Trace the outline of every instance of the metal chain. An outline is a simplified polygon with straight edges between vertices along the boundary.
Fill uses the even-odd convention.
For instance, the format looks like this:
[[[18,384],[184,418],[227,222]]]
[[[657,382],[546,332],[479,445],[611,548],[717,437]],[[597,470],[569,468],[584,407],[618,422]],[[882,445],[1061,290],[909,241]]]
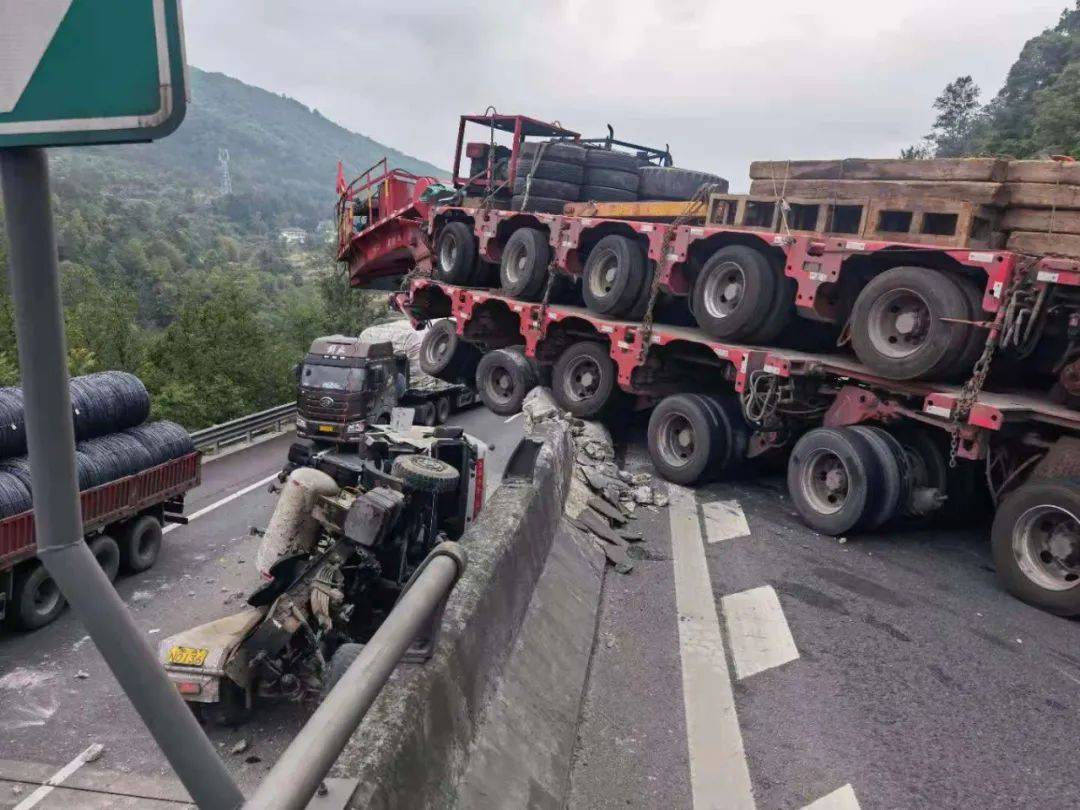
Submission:
[[[997,349],[1002,342],[1002,337],[1011,330],[1015,298],[1031,285],[1032,279],[1029,271],[1035,262],[1030,262],[1015,268],[1001,298],[1001,317],[1000,328],[991,328],[982,352],[973,368],[972,375],[963,385],[954,407],[950,427],[949,468],[956,468],[960,439],[960,430],[978,399],[990,370],[993,357]]]

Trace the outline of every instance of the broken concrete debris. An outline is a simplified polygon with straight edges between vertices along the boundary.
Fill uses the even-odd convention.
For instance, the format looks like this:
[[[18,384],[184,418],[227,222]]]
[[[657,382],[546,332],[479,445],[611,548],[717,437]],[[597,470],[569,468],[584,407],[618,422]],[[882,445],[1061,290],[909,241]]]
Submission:
[[[572,524],[589,533],[618,573],[630,573],[634,564],[627,550],[629,542],[642,542],[641,533],[626,532],[622,527],[633,517],[637,506],[662,507],[668,504],[667,496],[653,488],[651,475],[646,472],[632,472],[620,468],[615,462],[614,446],[609,432],[603,425],[575,418],[571,414],[560,412],[548,389],[537,387],[526,396],[523,409],[526,434],[545,421],[556,419],[568,423],[574,444],[575,467],[566,501],[565,511]]]

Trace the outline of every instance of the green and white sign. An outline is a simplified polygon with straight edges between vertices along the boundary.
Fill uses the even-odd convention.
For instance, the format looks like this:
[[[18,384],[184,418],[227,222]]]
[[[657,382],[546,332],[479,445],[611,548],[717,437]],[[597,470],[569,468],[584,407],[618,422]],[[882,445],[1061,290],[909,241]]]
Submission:
[[[186,111],[186,83],[180,0],[0,0],[0,147],[41,146],[147,141],[166,136],[180,124]]]

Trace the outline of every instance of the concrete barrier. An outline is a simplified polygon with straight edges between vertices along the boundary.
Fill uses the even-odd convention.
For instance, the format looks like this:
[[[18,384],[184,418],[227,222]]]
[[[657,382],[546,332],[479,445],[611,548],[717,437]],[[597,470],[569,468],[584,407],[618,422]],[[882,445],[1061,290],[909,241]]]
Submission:
[[[563,510],[573,471],[574,447],[567,424],[553,419],[534,427],[533,440],[541,444],[520,447],[502,482],[462,539],[470,564],[449,598],[434,656],[425,663],[401,665],[338,760],[333,775],[360,779],[349,806],[371,808],[452,807],[466,794],[471,800],[458,806],[506,806],[507,790],[515,794],[535,783],[560,806],[569,772],[577,705],[583,689],[598,607],[603,561],[591,542],[565,521]],[[548,644],[546,678],[558,708],[535,705],[537,723],[548,728],[521,729],[530,739],[516,741],[514,774],[495,754],[513,742],[512,719],[505,711],[507,690],[520,690],[528,671],[526,659]],[[566,643],[555,637],[566,631]]]

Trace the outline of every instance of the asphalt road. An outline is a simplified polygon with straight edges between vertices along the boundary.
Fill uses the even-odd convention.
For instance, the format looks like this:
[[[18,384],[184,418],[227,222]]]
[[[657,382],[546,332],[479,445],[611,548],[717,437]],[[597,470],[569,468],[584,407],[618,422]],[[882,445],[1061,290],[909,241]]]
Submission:
[[[642,560],[628,577],[608,573],[572,780],[571,808],[751,806],[798,809],[829,795],[835,808],[1068,808],[1080,806],[1080,784],[1075,765],[1076,719],[1080,714],[1080,622],[1054,617],[1016,601],[1000,589],[993,573],[985,529],[927,529],[839,539],[817,535],[799,523],[780,478],[709,486],[688,494],[704,538],[690,538],[704,549],[711,599],[721,631],[743,751],[710,749],[708,725],[722,722],[721,710],[680,675],[696,649],[679,634],[694,617],[676,607],[677,587],[669,515],[649,515]],[[708,791],[693,792],[691,760],[702,782],[732,754],[746,762],[753,795],[740,805],[736,790],[710,804]],[[781,649],[785,631],[798,656],[739,678],[741,643]],[[782,612],[780,628],[739,615],[733,594],[761,595],[771,587]],[[713,527],[701,505],[724,501],[723,514],[741,511],[745,531],[726,518]],[[650,469],[639,435],[632,435],[626,452],[629,468]],[[706,726],[688,736],[685,707]]]
[[[28,774],[44,764],[58,770],[94,742],[104,745],[104,756],[92,766],[117,774],[171,777],[171,770],[77,619],[70,609],[52,624],[34,633],[0,632],[0,760],[25,762]],[[260,582],[253,561],[259,538],[250,535],[250,526],[265,527],[275,500],[261,485],[167,534],[158,563],[142,575],[121,578],[115,585],[151,644],[182,629],[227,615],[242,606],[244,596]],[[299,705],[274,705],[260,710],[251,722],[237,729],[211,727],[207,729],[244,790],[253,786],[278,757],[307,715]],[[185,512],[190,515],[266,479],[282,468],[293,435],[285,434],[205,464],[202,485],[188,495]],[[521,435],[521,418],[508,422],[480,407],[457,414],[453,421],[492,446],[486,461],[487,491],[497,486],[508,458]],[[0,775],[0,807],[16,804],[20,796],[7,792]],[[233,747],[245,739],[248,744],[244,752],[232,754]],[[10,778],[12,766],[1,770]]]

